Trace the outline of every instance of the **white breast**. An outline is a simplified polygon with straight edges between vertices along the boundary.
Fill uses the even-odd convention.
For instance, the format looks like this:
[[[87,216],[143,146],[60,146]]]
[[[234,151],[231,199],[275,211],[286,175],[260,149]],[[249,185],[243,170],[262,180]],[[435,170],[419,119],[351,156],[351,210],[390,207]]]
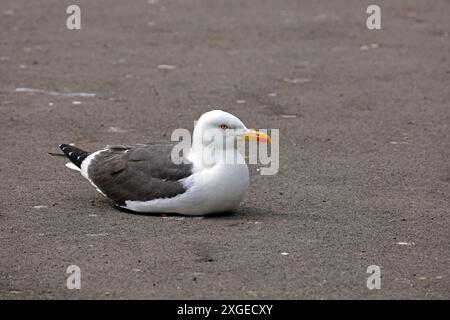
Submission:
[[[172,198],[164,199],[158,199],[147,201],[126,201],[124,208],[140,212],[165,212],[178,213],[188,215],[203,215],[212,213],[225,212],[236,208],[244,196],[249,185],[249,172],[247,166],[243,160],[240,164],[226,164],[220,163],[206,169],[196,172],[189,177],[182,180],[183,185],[187,188],[186,192]]]

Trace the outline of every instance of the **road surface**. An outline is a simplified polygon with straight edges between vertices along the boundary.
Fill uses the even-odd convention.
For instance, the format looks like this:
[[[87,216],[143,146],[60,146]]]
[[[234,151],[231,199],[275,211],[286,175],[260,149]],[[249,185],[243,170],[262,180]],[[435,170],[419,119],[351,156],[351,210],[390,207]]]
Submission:
[[[447,0],[419,1],[379,1],[382,30],[368,30],[366,8],[374,1],[204,0],[76,1],[81,7],[81,30],[66,29],[66,9],[72,2],[52,0],[31,1],[2,0],[0,16],[0,131],[1,141],[0,166],[0,299],[123,299],[391,299],[449,299],[450,115],[450,4]],[[174,128],[192,128],[197,117],[210,109],[222,109],[237,115],[250,128],[280,129],[280,167],[277,175],[263,176],[255,165],[251,166],[251,187],[241,206],[233,214],[203,218],[135,215],[117,211],[76,172],[64,168],[64,159],[48,155],[61,143],[73,143],[92,152],[108,144],[142,143],[169,139]],[[81,290],[69,290],[66,285],[68,266],[77,265],[81,271]],[[373,264],[381,268],[381,289],[367,289],[367,268]]]

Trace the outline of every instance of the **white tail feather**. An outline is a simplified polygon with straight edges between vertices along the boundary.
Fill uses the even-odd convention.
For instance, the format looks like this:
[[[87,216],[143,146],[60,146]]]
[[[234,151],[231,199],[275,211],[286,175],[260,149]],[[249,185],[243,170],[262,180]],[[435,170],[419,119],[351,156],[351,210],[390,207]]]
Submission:
[[[79,168],[74,164],[71,162],[69,162],[64,165],[70,169],[78,171],[81,171],[80,168]]]

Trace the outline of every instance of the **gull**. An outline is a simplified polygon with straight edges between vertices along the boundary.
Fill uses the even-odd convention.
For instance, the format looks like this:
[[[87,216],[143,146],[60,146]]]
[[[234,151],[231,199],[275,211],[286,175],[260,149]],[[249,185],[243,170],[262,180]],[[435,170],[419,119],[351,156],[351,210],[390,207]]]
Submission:
[[[61,143],[59,147],[71,162],[67,166],[78,171],[102,194],[113,202],[117,207],[141,213],[173,213],[196,216],[231,211],[237,207],[243,198],[249,186],[249,171],[244,159],[237,149],[237,142],[245,140],[254,140],[262,142],[270,142],[270,138],[267,134],[248,128],[235,115],[219,110],[212,110],[201,115],[193,130],[192,144],[182,161],[173,161],[173,149],[176,145],[174,141],[126,146],[109,146],[91,153],[71,145]]]

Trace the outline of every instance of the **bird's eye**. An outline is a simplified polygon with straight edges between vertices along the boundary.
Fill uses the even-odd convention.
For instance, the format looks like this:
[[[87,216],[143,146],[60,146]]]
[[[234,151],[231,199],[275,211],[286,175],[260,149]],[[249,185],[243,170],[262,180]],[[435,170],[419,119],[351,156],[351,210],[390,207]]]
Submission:
[[[229,126],[225,124],[221,124],[219,127],[224,130],[229,129]]]

